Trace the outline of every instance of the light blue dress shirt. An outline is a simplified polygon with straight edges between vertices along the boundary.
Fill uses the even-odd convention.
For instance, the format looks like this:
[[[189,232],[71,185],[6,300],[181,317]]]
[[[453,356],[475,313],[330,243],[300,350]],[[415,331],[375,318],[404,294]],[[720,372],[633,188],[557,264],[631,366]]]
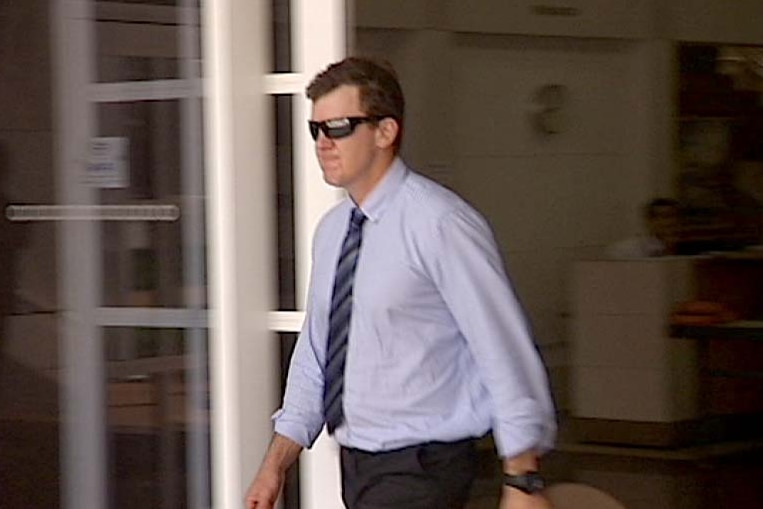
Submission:
[[[529,332],[526,319],[507,277],[491,231],[484,218],[456,194],[411,170],[398,158],[361,206],[367,218],[355,279],[352,316],[345,373],[344,422],[333,435],[341,445],[369,451],[385,451],[430,441],[451,441],[481,436],[492,429],[500,456],[509,457],[533,448],[542,452],[552,448],[556,430],[556,421],[545,369]],[[330,300],[336,263],[354,203],[348,198],[329,211],[319,223],[314,238],[312,271],[305,322],[293,354],[282,408],[273,415],[276,432],[310,448],[324,424],[322,400]]]

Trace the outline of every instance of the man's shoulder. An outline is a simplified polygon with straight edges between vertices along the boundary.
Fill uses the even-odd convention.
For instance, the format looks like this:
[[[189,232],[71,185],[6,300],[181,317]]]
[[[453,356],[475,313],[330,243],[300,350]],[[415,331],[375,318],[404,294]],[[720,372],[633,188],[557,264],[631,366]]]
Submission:
[[[470,205],[457,193],[441,184],[415,171],[411,171],[405,182],[406,206],[416,209],[419,213],[434,219],[442,217],[461,209],[473,209]]]
[[[475,228],[485,231],[491,230],[487,220],[484,215],[459,194],[421,174],[412,172],[406,182],[406,207],[411,216],[419,218],[430,226],[437,228]]]

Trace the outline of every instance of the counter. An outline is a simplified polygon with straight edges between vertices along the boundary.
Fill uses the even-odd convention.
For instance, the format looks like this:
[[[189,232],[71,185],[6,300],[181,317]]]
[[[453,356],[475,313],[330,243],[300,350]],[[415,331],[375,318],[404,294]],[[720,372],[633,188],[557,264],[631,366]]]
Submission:
[[[585,441],[657,447],[671,447],[724,438],[740,429],[728,422],[753,423],[763,414],[763,320],[763,258],[759,251],[691,257],[669,257],[632,260],[599,260],[578,262],[573,270],[571,368],[573,425],[580,440]],[[712,326],[671,326],[670,315],[679,303],[697,299],[721,302],[737,312],[743,320]]]

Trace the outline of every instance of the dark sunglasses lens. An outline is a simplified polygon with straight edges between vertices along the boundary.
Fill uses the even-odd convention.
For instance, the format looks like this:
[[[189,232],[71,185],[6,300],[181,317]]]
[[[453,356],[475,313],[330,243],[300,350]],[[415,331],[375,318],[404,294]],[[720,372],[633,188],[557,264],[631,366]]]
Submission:
[[[313,140],[317,140],[319,134],[320,128],[320,123],[312,121],[308,121],[309,127],[309,129],[311,136]]]
[[[335,127],[329,127],[323,131],[329,139],[336,139],[343,138],[349,136],[353,132],[354,128],[353,124],[348,123],[348,124]]]
[[[346,137],[352,134],[358,124],[369,121],[367,118],[343,118],[320,122],[314,121],[308,121],[310,131],[313,141],[317,139],[321,130],[328,139],[338,139]]]

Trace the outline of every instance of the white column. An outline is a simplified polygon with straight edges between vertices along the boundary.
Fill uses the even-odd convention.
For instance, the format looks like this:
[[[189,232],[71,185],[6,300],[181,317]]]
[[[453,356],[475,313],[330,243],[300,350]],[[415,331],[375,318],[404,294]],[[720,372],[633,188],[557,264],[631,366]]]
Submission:
[[[61,446],[62,507],[69,509],[89,508],[98,509],[107,507],[108,492],[105,401],[104,389],[106,381],[103,362],[103,347],[93,314],[99,298],[98,284],[101,263],[96,250],[98,243],[97,223],[89,221],[66,221],[59,223],[58,238],[60,249],[59,283],[61,346],[60,374]],[[93,202],[92,190],[82,185],[91,133],[95,130],[93,110],[86,94],[94,75],[92,67],[92,0],[57,0],[51,10],[52,43],[55,86],[54,101],[58,200],[61,205],[86,205]]]
[[[276,407],[278,376],[277,342],[268,330],[268,313],[274,299],[273,261],[270,251],[274,239],[271,222],[273,191],[270,178],[273,156],[271,103],[264,90],[264,76],[267,72],[269,3],[263,0],[218,0],[202,3],[205,76],[205,130],[207,193],[209,198],[207,228],[209,241],[210,335],[213,496],[213,506],[217,509],[240,509],[246,489],[260,462],[271,438],[270,414]]]
[[[295,97],[294,113],[295,175],[295,215],[298,306],[304,309],[310,266],[310,248],[315,227],[322,214],[340,199],[341,193],[325,184],[315,157],[312,142],[308,135],[306,124],[310,114],[310,104],[303,93]],[[294,66],[305,78],[306,82],[329,64],[345,56],[345,0],[300,0],[293,3]],[[324,431],[311,450],[302,453],[300,470],[301,502],[303,509],[334,509],[343,507],[340,496],[340,480],[338,450],[337,445]]]
[[[204,272],[203,250],[204,246],[203,187],[203,154],[201,97],[192,96],[181,99],[182,189],[184,218],[183,227],[183,265],[184,307],[201,312],[205,305],[203,276]],[[207,506],[210,495],[210,484],[208,480],[209,458],[209,448],[207,438],[207,425],[201,417],[207,404],[208,383],[206,365],[208,355],[206,329],[196,327],[186,329],[187,359],[186,364],[187,376],[186,417],[188,438],[185,452],[187,466],[186,497],[189,509],[201,509]],[[192,82],[200,77],[201,61],[198,48],[200,34],[198,1],[194,0],[181,0],[181,29],[178,35],[181,65],[181,77]]]

